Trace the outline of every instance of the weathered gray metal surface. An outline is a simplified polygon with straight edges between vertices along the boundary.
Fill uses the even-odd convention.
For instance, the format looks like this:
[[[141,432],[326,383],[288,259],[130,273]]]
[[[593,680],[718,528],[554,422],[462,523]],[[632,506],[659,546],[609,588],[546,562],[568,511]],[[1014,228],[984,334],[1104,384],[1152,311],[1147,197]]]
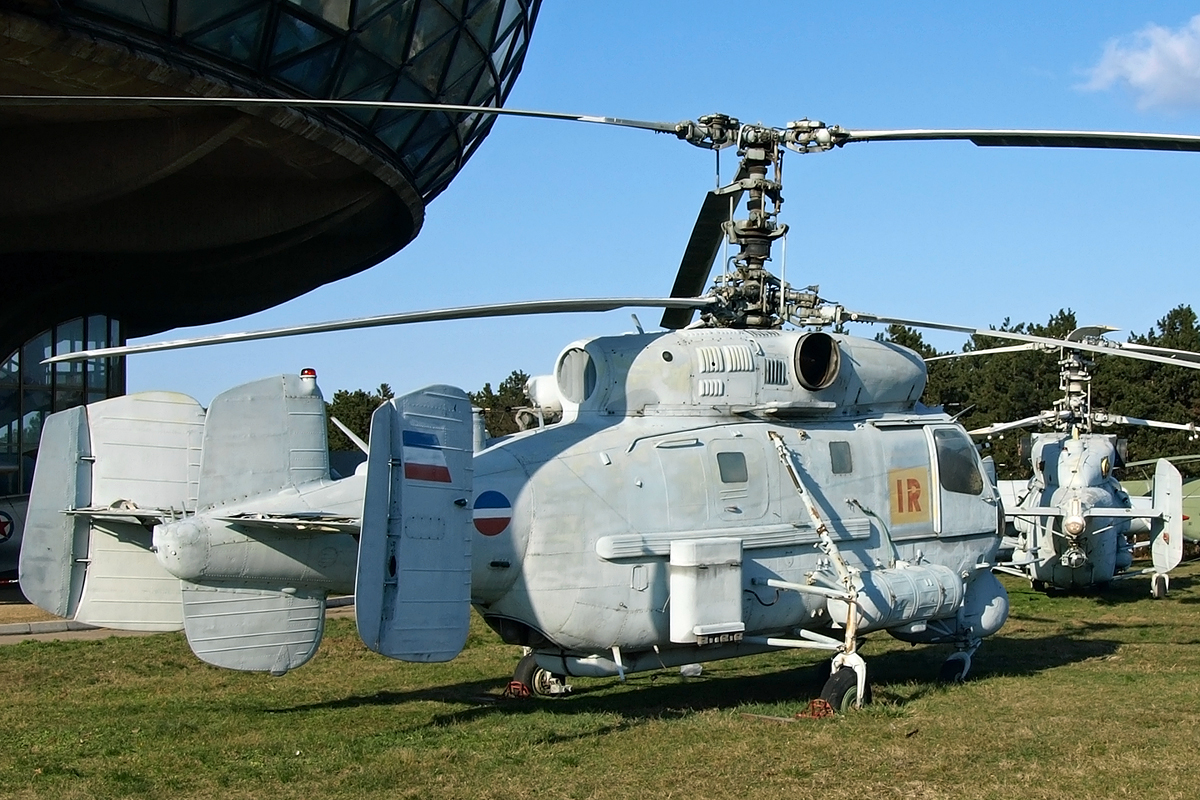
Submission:
[[[369,649],[400,660],[424,662],[446,661],[457,655],[465,644],[470,618],[473,531],[472,527],[473,425],[470,399],[460,389],[435,385],[384,403],[373,415],[360,540],[356,597],[356,617],[360,636]]]

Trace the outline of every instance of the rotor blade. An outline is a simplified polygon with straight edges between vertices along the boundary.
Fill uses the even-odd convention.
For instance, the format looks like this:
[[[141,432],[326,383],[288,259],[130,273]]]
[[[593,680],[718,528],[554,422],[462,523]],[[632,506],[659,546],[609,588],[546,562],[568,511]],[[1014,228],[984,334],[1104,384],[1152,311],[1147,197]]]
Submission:
[[[739,190],[726,194],[710,191],[705,197],[681,261],[671,293],[671,297],[696,297],[703,293],[716,258],[724,239],[723,224],[731,217],[731,208],[735,208],[741,199],[743,192]],[[681,329],[692,321],[693,308],[665,310],[659,326],[668,329]]]
[[[1175,463],[1182,463],[1200,460],[1200,454],[1193,454],[1189,455],[1181,455],[1165,457],[1165,460]],[[1154,464],[1160,459],[1157,458],[1135,461],[1126,463],[1126,467],[1142,466]]]
[[[1196,433],[1196,426],[1192,423],[1183,424],[1158,421],[1105,413],[1096,413],[1092,414],[1096,424],[1106,426],[1114,424],[1149,427],[1185,431],[1191,433]]]
[[[952,331],[976,335],[1027,342],[1054,347],[1120,356],[1141,360],[1189,368],[1200,369],[1200,361],[1193,362],[1137,351],[1128,351],[1111,347],[1068,341],[1013,332],[990,329],[982,329],[946,323],[931,322],[875,315],[867,313],[844,310],[839,316],[845,321],[874,322]]]
[[[1099,148],[1180,151],[1200,152],[1200,136],[1192,135],[1125,132],[1030,130],[944,129],[878,130],[831,130],[834,143],[840,145],[856,142],[879,141],[912,141],[967,140],[979,146]]]
[[[51,363],[179,349],[203,346],[347,330],[425,322],[477,318],[582,312],[602,312],[628,307],[704,308],[718,302],[712,298],[597,298],[544,300],[482,305],[410,312],[292,326],[237,333],[217,334],[195,338],[79,351],[55,356],[41,363]]]
[[[971,435],[988,435],[1005,431],[1016,428],[1027,427],[1036,424],[1047,424],[1052,422],[1058,417],[1055,412],[1044,412],[1038,415],[1011,422],[1001,423],[997,423],[986,427],[967,431]]]
[[[670,133],[676,133],[677,123],[634,120],[590,115],[448,104],[374,100],[253,97],[92,96],[84,95],[0,95],[0,106],[152,106],[161,107],[266,106],[351,109],[356,108],[409,110],[525,117],[595,123]]]
[[[924,359],[927,363],[929,362],[992,354],[1025,351],[1039,349],[1045,349],[1038,345],[1030,343],[1025,344],[999,347],[953,353],[926,358]]]
[[[1170,358],[1188,361],[1200,361],[1200,352],[1174,349],[1155,346],[1132,343],[1113,343],[1119,348],[1159,354]]]

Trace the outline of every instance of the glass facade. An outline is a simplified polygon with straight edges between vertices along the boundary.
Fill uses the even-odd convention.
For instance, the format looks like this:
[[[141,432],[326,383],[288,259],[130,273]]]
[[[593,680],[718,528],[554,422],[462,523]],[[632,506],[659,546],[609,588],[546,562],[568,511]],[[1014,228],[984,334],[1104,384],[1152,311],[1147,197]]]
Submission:
[[[57,19],[144,49],[156,49],[169,60],[189,59],[208,71],[253,92],[335,99],[388,100],[499,107],[507,96],[522,63],[541,0],[59,0]],[[426,201],[443,190],[490,129],[495,117],[469,114],[364,109],[320,112],[391,153],[401,163]]]
[[[120,357],[49,365],[40,363],[49,356],[81,350],[124,344],[119,322],[106,316],[94,315],[69,320],[31,338],[0,365],[0,496],[28,493],[32,480],[33,468],[44,419],[49,413],[123,394],[125,386],[124,361]]]

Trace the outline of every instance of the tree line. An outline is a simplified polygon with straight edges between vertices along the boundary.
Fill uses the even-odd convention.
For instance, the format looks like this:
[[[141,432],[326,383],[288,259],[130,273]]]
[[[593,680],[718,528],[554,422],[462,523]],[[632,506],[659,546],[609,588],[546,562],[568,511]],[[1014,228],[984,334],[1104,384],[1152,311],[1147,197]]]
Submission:
[[[1059,350],[995,354],[930,362],[928,384],[921,400],[927,406],[941,406],[950,414],[960,414],[960,421],[969,429],[1025,418],[1053,408],[1053,402],[1063,396],[1059,378]],[[1200,371],[1098,353],[1091,368],[1092,408],[1127,416],[1178,423],[1200,423]],[[1095,430],[1128,439],[1128,460],[1133,461],[1199,452],[1200,445],[1183,432],[1132,426],[1114,426]],[[1149,332],[1129,336],[1129,342],[1200,353],[1200,327],[1195,313],[1189,305],[1180,305],[1167,312]],[[985,453],[994,456],[1001,478],[1027,477],[1029,465],[1020,463],[1017,451],[1022,432],[1013,430],[981,444]],[[1060,310],[1044,324],[1003,322],[997,329],[1061,339],[1080,326],[1072,310]],[[925,358],[945,354],[927,344],[918,331],[895,324],[877,338],[910,347]],[[974,334],[963,346],[962,353],[1015,344],[1010,340]],[[1179,464],[1181,472],[1195,474],[1197,467]]]
[[[383,403],[395,397],[389,384],[384,383],[374,390],[337,390],[326,404],[329,448],[335,451],[352,451],[359,448],[332,422],[335,417],[365,442],[368,438],[371,414]],[[519,370],[515,370],[493,390],[489,381],[480,391],[467,393],[473,405],[483,410],[485,424],[490,437],[502,436],[519,430],[511,410],[528,405],[523,389],[530,376]]]

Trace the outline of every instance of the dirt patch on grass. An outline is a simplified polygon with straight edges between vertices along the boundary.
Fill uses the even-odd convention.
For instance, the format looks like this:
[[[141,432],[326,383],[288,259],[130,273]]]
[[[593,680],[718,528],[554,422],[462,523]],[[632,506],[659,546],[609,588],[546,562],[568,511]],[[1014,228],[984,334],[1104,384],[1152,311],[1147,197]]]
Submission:
[[[56,617],[29,603],[16,585],[0,587],[0,624],[54,620]]]

